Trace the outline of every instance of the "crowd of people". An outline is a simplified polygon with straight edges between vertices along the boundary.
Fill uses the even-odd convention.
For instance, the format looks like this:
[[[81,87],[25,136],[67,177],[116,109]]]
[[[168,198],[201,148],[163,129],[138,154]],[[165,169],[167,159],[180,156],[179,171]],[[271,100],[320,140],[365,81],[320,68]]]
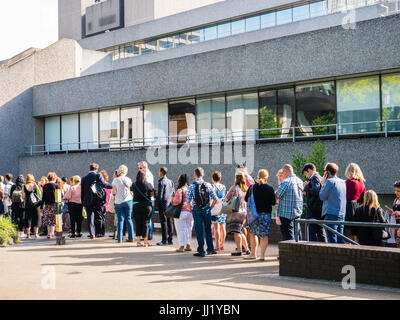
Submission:
[[[345,170],[346,181],[338,177],[339,167],[334,163],[326,163],[322,178],[313,163],[307,163],[301,171],[306,181],[295,175],[292,165],[285,164],[276,175],[279,186],[276,190],[268,183],[270,173],[265,169],[259,170],[256,179],[249,174],[245,164],[237,166],[233,184],[228,188],[222,184],[222,174],[218,171],[211,172],[211,183],[204,181],[204,171],[200,166],[193,171],[193,182],[185,172],[178,177],[176,190],[174,182],[167,177],[168,169],[164,167],[160,168],[157,189],[147,163],[139,162],[135,181],[128,177],[128,167],[122,164],[114,173],[111,184],[106,170],[99,171],[99,165],[95,163],[90,164],[89,173],[83,177],[60,178],[53,172],[37,181],[32,174],[18,176],[14,182],[11,173],[0,177],[0,217],[9,216],[18,227],[20,238],[26,233],[26,238],[45,236],[54,239],[57,210],[61,210],[64,230],[68,230],[70,238],[82,237],[82,221],[87,218],[89,237],[93,239],[105,236],[105,216],[107,212],[115,214],[114,222],[115,232],[112,236],[117,242],[136,242],[137,247],[150,247],[153,229],[152,217],[157,209],[161,226],[161,241],[155,245],[162,246],[173,245],[174,227],[177,235],[178,245],[176,252],[191,251],[192,231],[194,226],[197,242],[197,251],[193,256],[200,257],[216,254],[223,249],[227,234],[233,234],[236,246],[232,256],[244,256],[249,259],[265,259],[271,227],[273,207],[276,206],[276,224],[280,226],[282,240],[294,240],[294,222],[305,214],[305,218],[318,220],[395,223],[400,219],[400,181],[395,182],[394,189],[396,197],[391,208],[382,209],[376,193],[372,190],[366,190],[363,173],[357,164],[351,162]],[[400,230],[391,228],[386,238],[374,227],[345,227],[339,224],[328,224],[337,232],[362,245],[398,247],[396,240],[400,235]],[[345,243],[343,238],[317,224],[309,224],[309,240],[318,242]],[[38,229],[43,226],[41,235]]]

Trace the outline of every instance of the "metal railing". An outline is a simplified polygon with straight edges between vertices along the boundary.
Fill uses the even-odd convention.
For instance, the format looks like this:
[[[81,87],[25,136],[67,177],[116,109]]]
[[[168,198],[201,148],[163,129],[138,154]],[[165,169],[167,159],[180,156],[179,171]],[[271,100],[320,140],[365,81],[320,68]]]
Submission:
[[[381,223],[363,222],[336,221],[323,220],[309,219],[295,219],[295,241],[299,243],[300,233],[301,231],[300,224],[303,223],[305,224],[305,241],[309,242],[309,231],[308,226],[311,224],[316,224],[321,226],[327,231],[331,232],[335,234],[346,241],[355,245],[360,245],[358,243],[335,230],[327,225],[329,224],[334,225],[338,225],[358,227],[379,227],[399,229],[400,225],[398,224]]]
[[[208,133],[199,133],[139,138],[125,139],[93,140],[95,141],[74,142],[51,144],[31,145],[25,147],[25,155],[31,156],[55,153],[83,152],[98,151],[134,150],[150,148],[159,148],[165,146],[174,146],[196,144],[200,144],[221,145],[225,143],[230,143],[252,141],[255,143],[258,141],[290,141],[295,142],[298,140],[328,138],[333,138],[337,140],[341,137],[349,137],[363,135],[382,135],[387,138],[390,134],[400,133],[400,119],[389,120],[317,125],[261,129],[233,130],[212,130]]]

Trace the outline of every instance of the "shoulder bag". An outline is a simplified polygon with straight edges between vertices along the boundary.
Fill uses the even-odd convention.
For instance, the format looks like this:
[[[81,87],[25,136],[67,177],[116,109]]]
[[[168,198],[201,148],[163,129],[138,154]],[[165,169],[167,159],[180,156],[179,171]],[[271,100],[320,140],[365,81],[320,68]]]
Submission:
[[[235,189],[233,190],[232,191],[232,196],[226,205],[222,207],[222,208],[221,212],[224,213],[229,214],[233,212],[237,212],[239,211],[240,203],[240,198],[234,194],[236,194],[236,189]]]
[[[387,229],[388,228],[381,227],[372,227],[372,233],[373,239],[377,241],[382,240],[386,240],[390,238],[392,237]],[[378,209],[375,209],[375,213],[374,217],[373,222],[378,222],[379,224],[378,213]]]
[[[32,190],[31,194],[30,192],[30,201],[33,206],[39,206],[41,204],[41,200],[39,194],[38,196],[37,190],[38,188],[36,184],[35,185],[35,190]]]
[[[254,198],[253,186],[251,186],[250,189],[250,196],[247,203],[247,217],[248,223],[249,225],[256,221],[258,219],[259,215],[259,214],[257,211]]]
[[[115,196],[113,195],[111,195],[110,198],[108,205],[108,212],[112,214],[116,214],[115,205]]]
[[[171,204],[168,207],[164,213],[167,218],[174,218],[179,219],[181,211],[183,206],[184,198],[183,190],[181,188],[182,194],[182,200],[180,204],[175,206]]]

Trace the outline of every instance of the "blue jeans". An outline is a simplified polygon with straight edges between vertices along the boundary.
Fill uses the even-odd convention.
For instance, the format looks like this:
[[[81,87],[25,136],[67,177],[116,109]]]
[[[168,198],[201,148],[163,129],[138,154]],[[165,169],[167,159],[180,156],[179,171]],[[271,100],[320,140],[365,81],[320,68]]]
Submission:
[[[211,216],[211,212],[210,207],[200,208],[195,205],[193,209],[194,224],[198,245],[197,252],[202,255],[205,255],[204,246],[204,232],[203,225],[204,225],[206,236],[207,249],[207,253],[211,253],[214,251],[211,226],[212,226]]]
[[[335,234],[326,230],[326,232],[328,243],[338,243],[345,244],[345,242],[343,238],[339,237]],[[344,226],[342,225],[327,224],[327,226],[337,231],[341,234],[343,234],[344,230]],[[344,221],[344,219],[334,215],[328,215],[328,214],[324,216],[324,219],[328,221]]]
[[[131,216],[132,212],[132,201],[127,201],[120,204],[115,204],[115,208],[118,219],[117,232],[118,237],[117,238],[119,242],[121,242],[123,238],[123,234],[124,220],[126,221],[126,225],[128,230],[128,239],[133,241],[134,237],[133,225]]]
[[[295,240],[294,225],[294,223],[295,219],[288,219],[283,217],[279,217],[281,222],[280,230],[282,235],[282,241],[293,240]],[[302,236],[301,229],[299,231],[299,241],[303,240],[302,239]]]

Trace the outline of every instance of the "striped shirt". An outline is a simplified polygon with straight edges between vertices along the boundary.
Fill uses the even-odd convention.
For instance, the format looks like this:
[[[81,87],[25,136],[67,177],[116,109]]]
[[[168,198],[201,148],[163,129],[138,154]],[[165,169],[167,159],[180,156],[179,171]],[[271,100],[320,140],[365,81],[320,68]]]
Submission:
[[[300,217],[303,211],[303,193],[302,195],[303,188],[303,184],[302,180],[298,178],[295,174],[292,174],[287,177],[280,185],[275,195],[279,198],[278,211],[277,216],[285,218],[292,220],[296,218]]]

